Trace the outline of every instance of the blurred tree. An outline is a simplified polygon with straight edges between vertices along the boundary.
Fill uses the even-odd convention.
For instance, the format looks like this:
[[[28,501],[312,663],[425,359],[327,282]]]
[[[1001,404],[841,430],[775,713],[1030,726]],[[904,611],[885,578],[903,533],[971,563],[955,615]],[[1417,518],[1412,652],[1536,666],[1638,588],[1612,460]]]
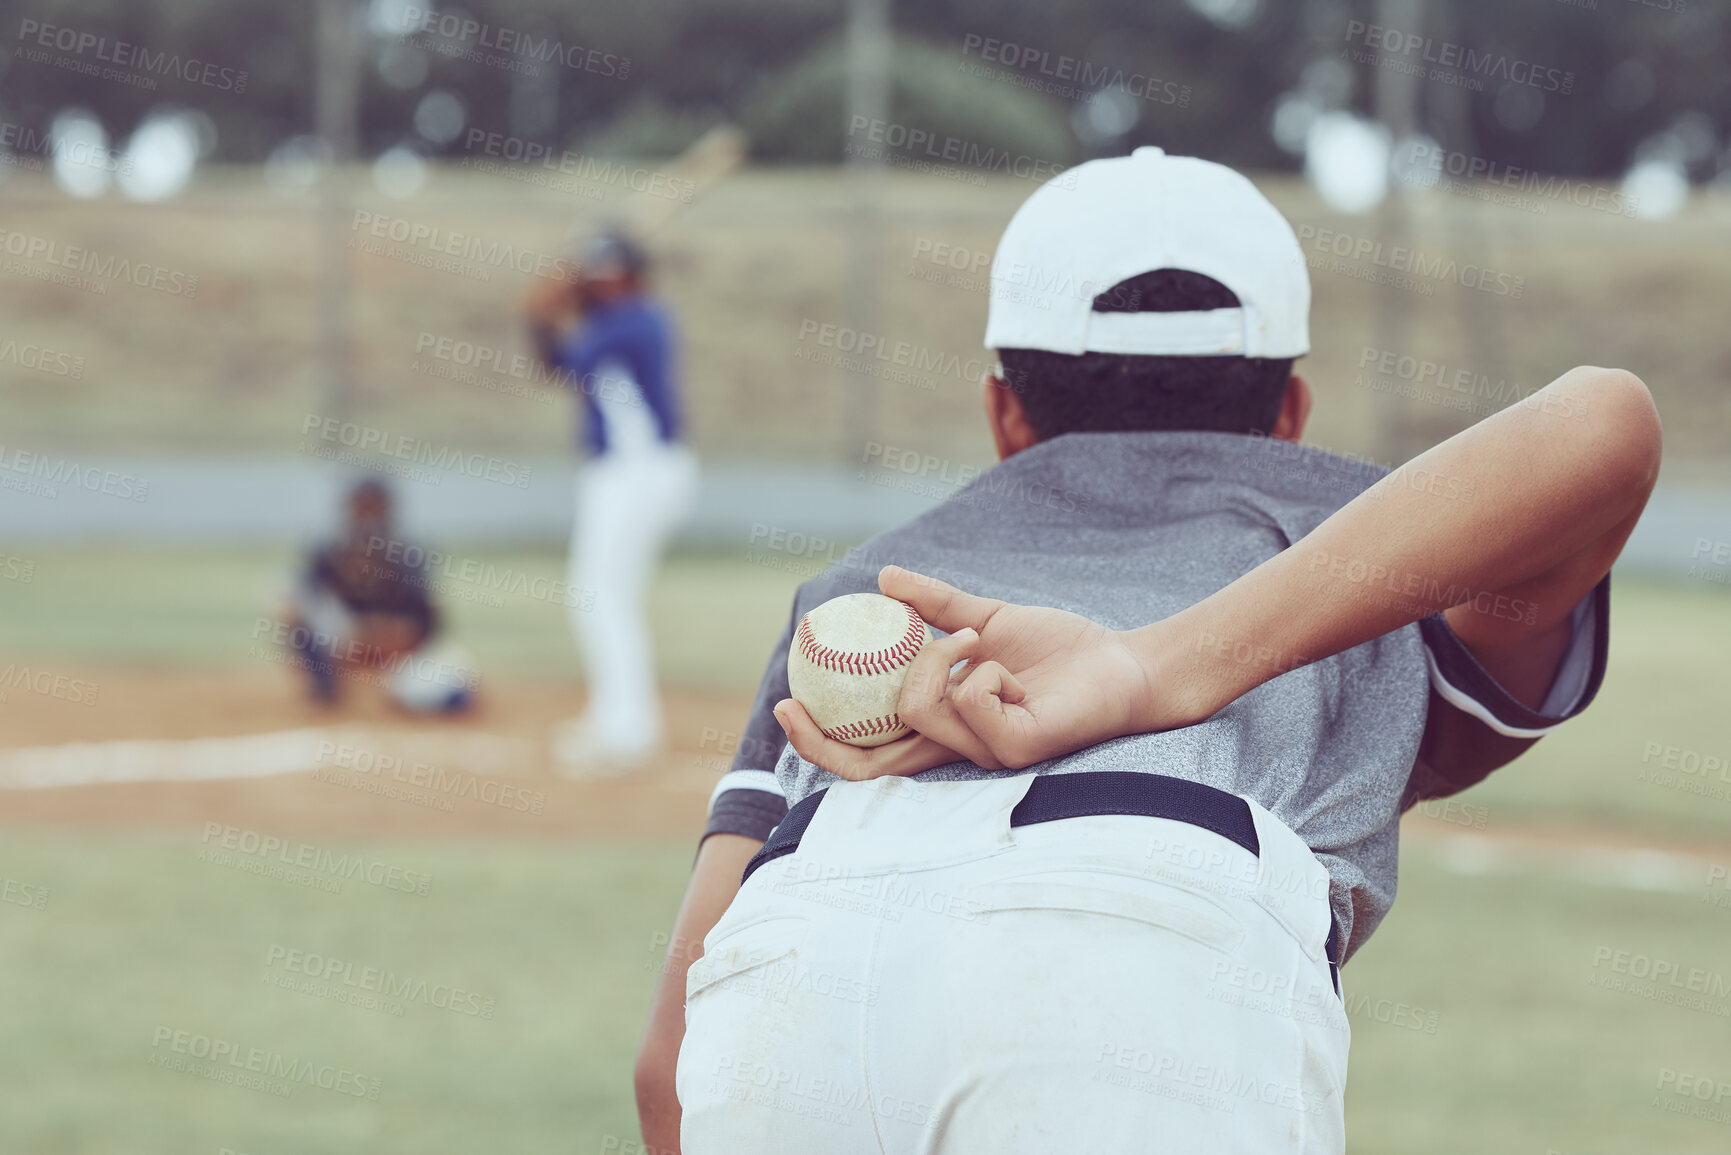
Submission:
[[[917,41],[901,39],[895,45],[891,63],[889,117],[897,126],[929,133],[940,151],[946,137],[967,143],[978,154],[1024,156],[1057,165],[1068,165],[1077,147],[1062,113],[1051,101],[1020,88],[963,73],[955,55]],[[840,40],[825,43],[789,68],[745,108],[743,122],[758,157],[811,162],[839,162],[848,143],[873,148],[871,129],[850,134],[845,108],[846,56]],[[928,155],[924,148],[887,149],[937,163],[942,157]]]
[[[751,122],[760,159],[815,160],[839,157],[841,0],[631,0],[579,7],[541,0],[359,0],[373,30],[365,32],[362,150],[374,152],[409,139],[427,152],[462,150],[463,136],[442,144],[417,137],[413,112],[426,92],[439,87],[459,95],[470,127],[552,137],[543,143],[664,152],[722,115]],[[1375,0],[1206,0],[1152,4],[1142,0],[901,0],[891,15],[900,36],[894,73],[895,117],[974,142],[1057,158],[1151,143],[1248,167],[1292,167],[1297,158],[1275,146],[1270,129],[1273,107],[1319,59],[1341,60],[1353,21],[1374,22]],[[1655,133],[1675,134],[1697,179],[1718,172],[1731,116],[1731,0],[1551,2],[1448,0],[1415,32],[1573,75],[1566,94],[1492,77],[1482,91],[1445,93],[1437,81],[1423,85],[1418,123],[1445,144],[1502,163],[1595,177],[1617,176]],[[255,162],[291,135],[312,131],[312,5],[245,0],[25,0],[8,6],[9,59],[0,60],[0,117],[41,132],[57,110],[75,104],[91,109],[119,140],[156,104],[177,103],[203,109],[217,124],[219,159]],[[244,92],[164,75],[152,91],[27,58],[29,20],[247,72]],[[980,58],[985,39],[1016,45],[1019,81],[1040,86],[1081,60],[1095,76],[1122,74],[1187,91],[1182,102],[1144,95],[1091,101],[1089,91],[1046,93],[966,74],[965,64],[1006,67]],[[510,54],[497,46],[500,30],[606,57],[612,65],[545,62],[544,84],[525,86],[519,70],[472,56]],[[381,34],[392,14],[416,7],[486,25],[493,40]],[[1356,61],[1347,105],[1368,113],[1374,61]]]

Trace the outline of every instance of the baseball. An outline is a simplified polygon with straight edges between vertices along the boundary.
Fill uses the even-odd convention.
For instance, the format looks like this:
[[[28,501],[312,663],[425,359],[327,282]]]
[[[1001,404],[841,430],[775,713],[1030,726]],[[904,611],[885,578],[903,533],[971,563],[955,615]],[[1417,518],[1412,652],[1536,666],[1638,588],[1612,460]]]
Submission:
[[[931,638],[930,628],[910,605],[877,593],[857,593],[835,598],[814,608],[799,621],[788,657],[788,678],[792,697],[801,704],[826,737],[860,747],[874,747],[909,734],[895,710],[908,663]]]

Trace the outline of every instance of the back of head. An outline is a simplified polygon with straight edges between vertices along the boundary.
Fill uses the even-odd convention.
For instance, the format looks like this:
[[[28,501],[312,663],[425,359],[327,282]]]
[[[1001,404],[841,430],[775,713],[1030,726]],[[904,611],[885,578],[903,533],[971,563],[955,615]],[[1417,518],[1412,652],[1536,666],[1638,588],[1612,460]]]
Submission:
[[[1224,166],[1144,148],[1130,156],[1089,162],[1042,186],[1013,217],[995,255],[986,345],[999,351],[1004,381],[1018,396],[1027,419],[1042,440],[1072,432],[1179,430],[1269,433],[1275,424],[1294,359],[1308,351],[1309,281],[1303,254],[1288,223],[1248,180]]]
[[[577,263],[581,276],[591,280],[615,280],[638,281],[647,273],[649,261],[647,251],[620,227],[610,226],[585,240],[578,248]]]
[[[1253,358],[1240,355],[1194,356],[1092,352],[1066,354],[1037,349],[1003,348],[998,351],[1006,385],[1017,393],[1030,423],[1043,441],[1066,433],[1171,430],[1195,430],[1266,434],[1273,429],[1295,358]],[[1129,278],[1094,298],[1095,312],[1187,313],[1238,307],[1239,298],[1217,280],[1184,270],[1162,269]]]

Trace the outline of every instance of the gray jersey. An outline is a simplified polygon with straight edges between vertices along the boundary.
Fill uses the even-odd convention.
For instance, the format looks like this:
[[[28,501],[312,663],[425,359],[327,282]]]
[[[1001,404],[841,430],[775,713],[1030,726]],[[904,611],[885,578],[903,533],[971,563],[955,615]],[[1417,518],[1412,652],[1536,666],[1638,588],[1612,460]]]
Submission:
[[[1038,444],[992,469],[923,516],[863,544],[800,590],[780,646],[773,653],[733,769],[715,789],[709,828],[764,838],[787,807],[838,780],[787,747],[771,708],[788,694],[784,659],[793,626],[805,612],[833,596],[875,589],[878,569],[893,562],[982,596],[1073,611],[1117,630],[1143,626],[1191,606],[1296,542],[1386,472],[1375,466],[1268,438],[1201,432],[1071,434]],[[1280,675],[1193,727],[1117,739],[1030,768],[1029,772],[1141,771],[1193,780],[1254,799],[1298,833],[1330,872],[1332,905],[1351,952],[1362,944],[1393,903],[1396,884],[1398,821],[1403,805],[1463,789],[1470,781],[1411,781],[1432,689],[1501,733],[1534,737],[1583,708],[1595,693],[1604,667],[1608,583],[1575,608],[1575,636],[1548,700],[1530,711],[1495,684],[1437,616]],[[1344,559],[1335,573],[1319,566],[1315,578],[1370,596],[1410,600],[1414,590]],[[964,780],[1002,774],[961,762],[924,772],[923,780]],[[1475,495],[1459,485],[1422,477],[1412,482],[1466,502]],[[1487,600],[1486,610],[1518,617],[1526,607]]]

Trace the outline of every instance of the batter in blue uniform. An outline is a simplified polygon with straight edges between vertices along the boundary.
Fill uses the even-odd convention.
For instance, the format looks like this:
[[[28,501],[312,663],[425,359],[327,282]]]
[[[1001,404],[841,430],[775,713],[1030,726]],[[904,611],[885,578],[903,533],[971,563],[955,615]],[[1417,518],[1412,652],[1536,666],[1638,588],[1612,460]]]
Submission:
[[[646,290],[647,259],[641,248],[620,234],[606,234],[583,247],[575,281],[550,283],[529,301],[529,328],[539,356],[577,396],[583,411],[579,437],[585,460],[578,477],[566,604],[574,634],[584,658],[589,697],[584,713],[560,725],[554,736],[555,761],[565,773],[580,775],[628,769],[653,755],[662,745],[664,723],[656,684],[645,597],[658,558],[669,537],[688,512],[696,488],[697,462],[680,438],[673,329],[665,309]]]

